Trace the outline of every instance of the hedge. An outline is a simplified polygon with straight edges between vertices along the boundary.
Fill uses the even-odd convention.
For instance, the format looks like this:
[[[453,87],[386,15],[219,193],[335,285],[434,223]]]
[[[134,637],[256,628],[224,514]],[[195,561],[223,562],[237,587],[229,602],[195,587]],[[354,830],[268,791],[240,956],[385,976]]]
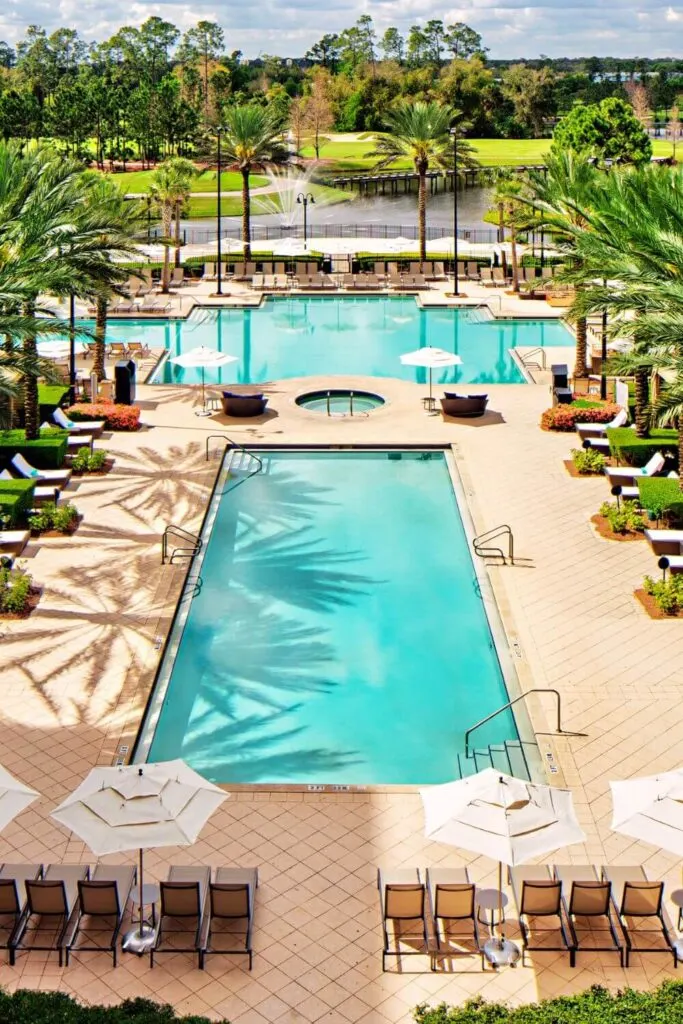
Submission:
[[[656,477],[638,479],[638,485],[641,504],[649,513],[651,518],[658,519],[666,518],[678,522],[683,522],[683,493],[678,479]]]
[[[125,1000],[116,1006],[83,1006],[66,993],[33,991],[20,989],[12,994],[0,991],[0,1023],[5,1024],[209,1024],[208,1018],[197,1016],[177,1016],[172,1007],[160,1005],[145,999]]]
[[[82,421],[104,421],[105,429],[125,431],[135,431],[139,429],[141,409],[137,406],[108,403],[79,403],[70,407],[66,411],[66,416],[75,422]]]
[[[607,429],[606,435],[609,442],[611,453],[621,461],[634,466],[643,466],[648,462],[652,455],[659,451],[672,456],[677,465],[678,459],[678,431],[671,429],[651,429],[647,438],[638,438],[632,428],[626,427]]]
[[[683,982],[667,981],[654,991],[636,991],[629,989],[612,994],[600,986],[594,986],[576,995],[560,997],[511,1008],[504,1004],[487,1002],[480,998],[468,1001],[463,1006],[449,1007],[445,1003],[433,1008],[423,1004],[414,1010],[414,1019],[420,1024],[683,1024]]]
[[[15,454],[21,453],[30,464],[40,469],[58,468],[62,466],[66,456],[68,440],[68,432],[64,431],[52,430],[41,432],[39,439],[27,441],[25,435],[25,430],[15,430],[0,431],[0,465],[8,465]]]
[[[540,424],[543,429],[568,432],[574,431],[578,423],[608,423],[615,417],[620,410],[620,406],[612,403],[606,403],[600,406],[588,407],[584,405],[559,404],[545,411],[542,415]]]

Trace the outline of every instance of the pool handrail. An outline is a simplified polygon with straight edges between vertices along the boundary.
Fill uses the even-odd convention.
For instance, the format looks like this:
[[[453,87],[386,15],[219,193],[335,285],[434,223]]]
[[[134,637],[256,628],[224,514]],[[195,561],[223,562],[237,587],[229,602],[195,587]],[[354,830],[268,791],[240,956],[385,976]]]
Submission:
[[[223,433],[209,434],[206,439],[205,448],[206,453],[205,457],[205,461],[209,461],[209,442],[213,439],[220,438],[228,441],[230,447],[238,449],[258,463],[260,472],[263,468],[263,461],[256,455],[243,446],[236,442],[226,434]],[[226,450],[229,445],[226,445]]]
[[[562,729],[561,712],[561,696],[559,690],[552,688],[533,688],[522,693],[477,722],[465,731],[465,756],[469,757],[469,738],[473,732],[496,717],[501,713],[511,708],[518,702],[535,693],[549,693],[554,695],[556,700],[556,734],[563,734],[570,735]],[[582,734],[571,733],[571,735],[580,735]]]

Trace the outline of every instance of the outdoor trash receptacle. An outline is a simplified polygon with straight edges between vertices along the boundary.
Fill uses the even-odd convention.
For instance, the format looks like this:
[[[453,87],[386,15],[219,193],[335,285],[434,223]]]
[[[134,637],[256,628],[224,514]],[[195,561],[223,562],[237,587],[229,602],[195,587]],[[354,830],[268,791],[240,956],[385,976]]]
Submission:
[[[567,388],[569,375],[567,364],[551,364],[552,386],[553,390],[559,388]]]
[[[135,385],[136,365],[133,360],[121,360],[116,363],[115,368],[115,402],[118,404],[131,405],[135,399]]]
[[[553,390],[554,400],[554,404],[571,404],[573,397],[571,389],[566,387],[555,387]]]

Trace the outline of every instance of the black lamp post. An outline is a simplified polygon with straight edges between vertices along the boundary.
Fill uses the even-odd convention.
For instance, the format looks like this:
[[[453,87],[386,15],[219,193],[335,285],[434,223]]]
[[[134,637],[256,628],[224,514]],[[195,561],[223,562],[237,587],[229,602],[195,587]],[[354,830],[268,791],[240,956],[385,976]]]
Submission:
[[[75,403],[76,397],[75,334],[75,297],[73,291],[69,297],[69,401],[71,406]]]
[[[217,280],[216,295],[222,295],[221,232],[222,228],[221,219],[221,158],[222,158],[221,147],[222,127],[218,126],[215,130],[217,141],[217,266],[216,270]]]
[[[607,328],[608,322],[607,313],[605,310],[602,315],[601,353],[601,369],[600,392],[600,396],[603,401],[607,399],[607,376],[605,370],[605,366],[607,359]],[[607,283],[605,280],[604,284],[606,288]]]
[[[457,140],[458,134],[455,126],[450,129],[450,134],[453,141],[453,230],[454,234],[453,267],[453,294],[457,297],[459,293],[457,268],[458,260],[458,183]]]
[[[314,205],[315,203],[314,195],[310,193],[299,193],[297,196],[297,203],[303,206],[303,227],[304,231],[303,236],[304,246],[306,246],[307,238],[307,208],[309,204]]]

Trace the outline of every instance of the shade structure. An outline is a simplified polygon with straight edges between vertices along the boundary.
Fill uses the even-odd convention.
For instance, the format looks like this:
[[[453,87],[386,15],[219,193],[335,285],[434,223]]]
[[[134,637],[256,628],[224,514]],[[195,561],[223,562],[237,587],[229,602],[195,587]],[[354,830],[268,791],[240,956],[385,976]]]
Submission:
[[[197,368],[201,369],[202,405],[201,410],[197,410],[196,415],[209,415],[206,405],[205,396],[205,370],[220,367],[238,361],[237,357],[206,346],[199,346],[169,360],[170,362],[186,368]]]
[[[152,848],[190,845],[195,842],[206,821],[228,796],[218,787],[206,780],[180,759],[140,765],[94,768],[72,794],[52,812],[52,817],[78,835],[97,856],[137,849],[139,853],[139,886],[142,893],[144,865],[143,850]],[[139,929],[125,937],[124,946],[137,952],[144,950],[154,941],[154,930],[146,929],[143,919],[143,906],[141,900]]]
[[[430,406],[432,399],[432,374],[434,369],[439,369],[462,364],[462,359],[454,353],[432,346],[426,346],[400,356],[401,364],[428,368],[429,372],[429,392]]]
[[[425,819],[425,835],[429,838],[487,856],[499,862],[499,890],[502,890],[502,865],[514,866],[562,847],[584,841],[585,836],[576,818],[570,791],[524,781],[489,768],[473,776],[421,790]],[[502,936],[486,944],[485,952],[493,963],[514,963],[520,955],[517,947]],[[499,905],[499,920],[502,920],[502,905]]]
[[[613,804],[612,829],[638,840],[643,840],[654,845],[683,858],[683,768],[657,775],[623,781],[610,782]]]
[[[39,795],[36,791],[22,783],[9,773],[4,767],[0,766],[0,831],[4,829],[14,818],[31,804]]]
[[[37,343],[37,351],[39,358],[58,359],[68,358],[70,354],[70,342],[59,340],[44,340]],[[74,351],[76,355],[81,355],[85,353],[87,349],[86,344],[77,340],[74,344]]]

